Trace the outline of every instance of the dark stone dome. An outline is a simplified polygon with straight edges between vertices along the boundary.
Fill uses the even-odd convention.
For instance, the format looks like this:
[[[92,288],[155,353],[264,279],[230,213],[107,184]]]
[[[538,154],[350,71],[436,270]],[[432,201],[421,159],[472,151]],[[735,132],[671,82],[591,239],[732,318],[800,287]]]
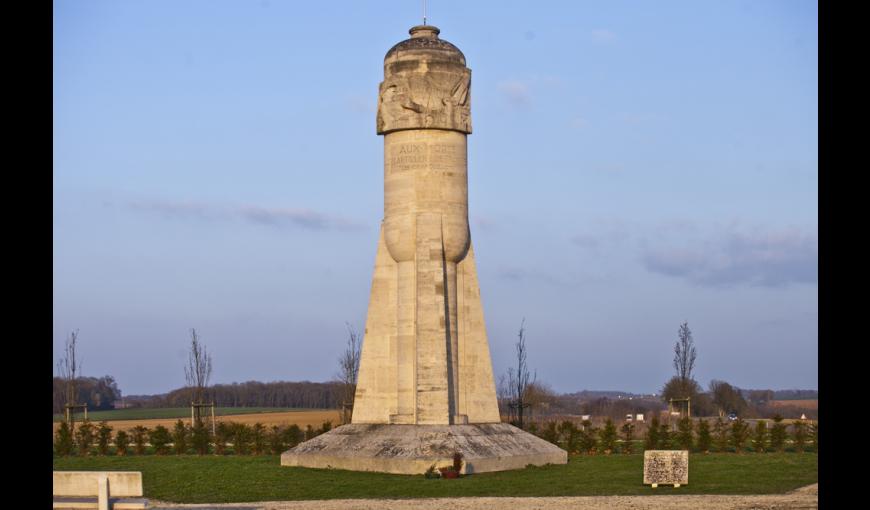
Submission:
[[[466,62],[464,55],[455,45],[438,37],[440,30],[436,27],[429,25],[418,25],[410,29],[411,38],[400,42],[393,46],[386,54],[384,58],[385,62],[389,61],[416,60],[424,53],[429,60],[441,60],[459,63],[464,66]]]

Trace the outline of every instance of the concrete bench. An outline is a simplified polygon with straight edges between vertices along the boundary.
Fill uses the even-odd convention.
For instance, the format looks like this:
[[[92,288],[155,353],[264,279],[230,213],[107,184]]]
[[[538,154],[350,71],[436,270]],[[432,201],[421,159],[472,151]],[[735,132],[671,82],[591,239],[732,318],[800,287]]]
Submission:
[[[103,510],[117,509],[115,510],[143,509],[147,508],[147,499],[142,498],[143,494],[142,477],[141,472],[99,471],[53,471],[53,509],[81,509],[85,508]]]

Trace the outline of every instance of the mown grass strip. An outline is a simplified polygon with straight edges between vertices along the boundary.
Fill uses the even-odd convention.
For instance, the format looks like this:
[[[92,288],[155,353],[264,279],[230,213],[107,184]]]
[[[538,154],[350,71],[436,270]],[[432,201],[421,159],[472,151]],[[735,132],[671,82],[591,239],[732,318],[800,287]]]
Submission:
[[[146,498],[183,503],[230,503],[275,500],[300,500],[354,498],[404,498],[494,496],[569,496],[669,494],[760,494],[783,493],[818,481],[818,456],[814,453],[766,453],[762,454],[690,454],[689,485],[675,489],[665,486],[653,489],[642,484],[643,455],[571,456],[567,465],[553,465],[506,472],[477,474],[454,480],[426,479],[421,475],[411,476],[331,470],[281,467],[278,456],[203,456],[55,457],[54,470],[130,470],[142,472]]]

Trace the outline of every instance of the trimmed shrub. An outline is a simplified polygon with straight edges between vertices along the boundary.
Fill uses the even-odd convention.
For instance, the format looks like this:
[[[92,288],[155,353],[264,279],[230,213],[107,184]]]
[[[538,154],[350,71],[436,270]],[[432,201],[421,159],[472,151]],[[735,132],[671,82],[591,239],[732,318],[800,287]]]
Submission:
[[[222,421],[216,425],[216,432],[214,440],[215,448],[215,453],[218,455],[224,455],[227,451],[227,444],[230,440],[233,434],[232,428],[230,424]]]
[[[278,426],[272,426],[271,431],[268,436],[269,450],[274,454],[281,454],[285,449],[284,435]]]
[[[318,431],[315,431],[311,425],[309,424],[310,425],[306,425],[305,435],[305,439],[306,441],[312,439],[318,435]]]
[[[323,422],[318,435],[324,433],[329,432],[332,428],[332,422],[328,420],[328,421]]]
[[[680,419],[677,424],[678,430],[675,438],[675,442],[678,447],[685,450],[692,450],[693,446],[693,427],[691,419],[687,416]]]
[[[119,430],[116,434],[114,443],[116,448],[116,454],[122,456],[127,454],[130,442],[130,438],[127,432],[123,430]]]
[[[173,450],[175,454],[186,454],[188,451],[188,443],[189,429],[180,418],[175,424],[172,432]]]
[[[549,442],[558,446],[559,444],[559,438],[560,434],[557,428],[557,423],[554,421],[549,421],[544,424],[541,430],[540,435],[541,438]]]
[[[777,414],[777,415],[773,417],[774,424],[770,431],[770,448],[775,451],[782,451],[784,447],[787,433],[786,426],[782,423],[783,417]]]
[[[284,441],[288,448],[292,448],[298,445],[303,439],[304,435],[302,431],[297,424],[292,424],[283,431],[283,435]]]
[[[633,450],[633,433],[635,427],[633,423],[629,422],[625,422],[621,428],[623,440],[621,449],[621,453],[626,454],[631,454]]]
[[[616,428],[611,419],[607,418],[604,427],[600,433],[600,448],[602,452],[608,455],[613,452],[616,448],[617,433]]]
[[[73,437],[69,425],[66,421],[62,421],[55,436],[55,450],[58,455],[63,456],[68,456],[73,453],[74,445]]]
[[[262,455],[266,450],[266,431],[265,426],[258,422],[253,425],[251,434],[252,444],[252,453],[255,455]]]
[[[169,451],[169,444],[171,441],[171,435],[168,429],[162,425],[157,425],[149,434],[149,440],[157,455],[166,455]]]
[[[749,434],[749,428],[748,424],[739,418],[731,423],[730,438],[731,445],[735,448],[735,452],[739,454],[743,453]]]
[[[238,455],[244,455],[248,454],[250,450],[251,430],[245,423],[233,423],[233,438],[234,453]]]
[[[134,453],[138,455],[145,455],[145,444],[149,429],[143,426],[139,425],[131,429],[131,437],[134,447]]]
[[[660,443],[660,423],[657,415],[654,415],[648,426],[643,446],[645,450],[654,450],[659,449]]]
[[[200,420],[196,420],[191,431],[191,445],[195,453],[199,455],[205,455],[209,453],[209,445],[211,441],[211,436],[210,429],[206,426],[204,422]]]
[[[811,441],[813,445],[813,450],[818,453],[818,422],[812,422],[809,427],[809,436]]]
[[[580,436],[579,431],[575,424],[571,420],[566,420],[558,425],[557,434],[557,438],[561,438],[562,442],[566,450],[570,453],[578,452],[579,448],[579,440]]]
[[[97,450],[100,455],[107,455],[112,436],[112,427],[105,421],[101,421],[97,430]]]
[[[713,425],[713,438],[715,450],[719,452],[725,452],[728,448],[728,428],[720,416]]]
[[[582,428],[579,432],[579,448],[582,453],[593,455],[596,453],[598,430],[592,426],[590,420],[584,420],[582,423]]]
[[[792,436],[796,452],[803,452],[805,449],[807,436],[806,431],[806,424],[802,420],[798,420],[793,423],[792,427],[793,431],[793,436]]]
[[[673,448],[673,438],[669,428],[668,424],[663,422],[660,426],[659,431],[659,449],[665,450]]]
[[[698,434],[697,447],[698,451],[705,453],[709,453],[712,444],[712,440],[709,423],[704,419],[699,419],[697,427],[698,429]]]
[[[767,448],[767,423],[763,420],[757,420],[752,441],[754,450],[758,453],[763,453]]]
[[[95,434],[94,427],[88,420],[84,420],[79,426],[75,433],[78,446],[78,450],[80,454],[85,456],[90,455],[91,446],[93,445]]]

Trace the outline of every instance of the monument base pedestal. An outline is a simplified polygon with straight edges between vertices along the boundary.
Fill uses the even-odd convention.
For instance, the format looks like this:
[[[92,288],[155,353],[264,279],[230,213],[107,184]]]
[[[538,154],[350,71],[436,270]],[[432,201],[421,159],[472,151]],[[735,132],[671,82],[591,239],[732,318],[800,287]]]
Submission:
[[[506,423],[443,425],[351,424],[341,426],[300,444],[281,455],[281,465],[418,475],[423,474],[434,464],[436,468],[451,466],[454,453],[458,451],[463,455],[463,473],[467,474],[518,469],[531,465],[567,464],[567,452],[544,440]]]

